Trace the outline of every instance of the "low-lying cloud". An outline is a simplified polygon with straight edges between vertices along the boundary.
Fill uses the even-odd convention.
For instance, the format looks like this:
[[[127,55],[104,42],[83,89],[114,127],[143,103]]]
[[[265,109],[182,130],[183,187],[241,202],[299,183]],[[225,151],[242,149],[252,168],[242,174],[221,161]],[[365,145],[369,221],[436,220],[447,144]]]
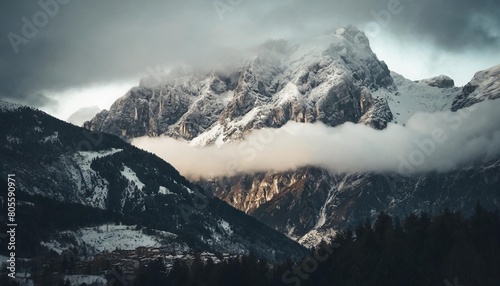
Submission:
[[[143,137],[134,139],[132,144],[156,154],[177,168],[183,175],[193,179],[206,178],[264,171],[284,171],[306,166],[316,166],[325,168],[334,173],[359,172],[396,172],[402,175],[408,175],[429,172],[447,172],[476,161],[484,161],[500,154],[500,100],[483,102],[456,112],[420,113],[413,116],[405,126],[391,124],[384,130],[376,130],[361,124],[348,123],[335,127],[329,127],[321,123],[309,124],[290,122],[281,128],[256,130],[248,134],[243,141],[229,143],[218,146],[198,147],[192,146],[187,142],[165,137],[155,138]]]

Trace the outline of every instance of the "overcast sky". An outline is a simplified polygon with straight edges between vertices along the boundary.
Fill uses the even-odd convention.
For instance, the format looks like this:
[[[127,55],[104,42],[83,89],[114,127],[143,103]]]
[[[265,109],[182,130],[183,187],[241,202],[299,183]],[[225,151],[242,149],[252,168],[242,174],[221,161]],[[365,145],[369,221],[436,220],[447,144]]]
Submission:
[[[411,79],[417,79],[445,73],[455,79],[457,85],[464,85],[478,71],[500,63],[500,0],[422,0],[418,1],[374,0],[319,0],[315,1],[297,0],[229,0],[127,1],[119,0],[97,1],[42,0],[38,1],[3,1],[0,11],[0,97],[41,108],[60,117],[67,116],[81,106],[96,105],[106,108],[147,73],[148,67],[160,66],[166,68],[181,64],[210,66],[236,51],[242,51],[272,38],[283,38],[293,42],[348,24],[353,24],[366,31],[379,58],[387,62],[391,69]],[[40,3],[49,3],[45,10]]]

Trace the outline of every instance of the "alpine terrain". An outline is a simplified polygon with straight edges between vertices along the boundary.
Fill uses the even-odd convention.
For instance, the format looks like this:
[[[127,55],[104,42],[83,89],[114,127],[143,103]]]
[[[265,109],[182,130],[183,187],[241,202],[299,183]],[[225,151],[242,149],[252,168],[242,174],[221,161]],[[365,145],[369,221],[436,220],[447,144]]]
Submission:
[[[0,105],[0,127],[3,132],[0,147],[2,184],[6,186],[8,174],[14,174],[16,190],[17,243],[18,257],[34,257],[43,253],[71,254],[84,259],[91,259],[96,255],[121,250],[134,250],[139,247],[158,248],[173,255],[184,255],[202,252],[232,255],[246,255],[250,254],[273,261],[282,261],[301,257],[305,252],[304,248],[280,233],[216,198],[199,186],[186,180],[169,164],[152,154],[134,147],[115,136],[99,132],[92,132],[57,119],[41,111],[27,107],[2,101]]]
[[[353,26],[347,26],[315,39],[292,45],[282,40],[268,41],[255,49],[254,55],[237,64],[208,72],[202,72],[188,68],[175,69],[160,78],[147,78],[114,103],[109,110],[102,111],[83,125],[89,130],[106,132],[128,139],[144,136],[156,137],[162,135],[187,141],[194,146],[219,145],[240,140],[251,131],[263,128],[278,128],[290,121],[309,123],[321,122],[331,127],[350,122],[366,125],[378,130],[384,130],[389,123],[405,125],[411,116],[419,112],[458,111],[482,101],[498,99],[500,92],[500,65],[477,73],[464,88],[456,87],[452,78],[442,76],[416,81],[411,81],[394,72],[374,54],[364,33]],[[458,210],[469,216],[478,200],[487,210],[500,206],[500,158],[490,158],[447,173],[429,173],[404,177],[397,173],[354,173],[334,174],[318,166],[306,166],[285,172],[244,173],[230,176],[198,180],[199,184],[221,199],[308,247],[313,246],[334,235],[337,230],[357,223],[382,211],[401,217],[414,212],[438,213],[445,209]]]

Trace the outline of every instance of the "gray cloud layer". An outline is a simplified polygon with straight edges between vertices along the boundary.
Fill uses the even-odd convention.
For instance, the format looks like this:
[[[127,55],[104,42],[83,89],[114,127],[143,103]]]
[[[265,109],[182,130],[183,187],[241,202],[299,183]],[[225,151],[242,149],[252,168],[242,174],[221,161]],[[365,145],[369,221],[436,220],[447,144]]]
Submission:
[[[384,33],[391,33],[396,37],[408,40],[428,41],[431,47],[441,51],[458,52],[466,50],[477,50],[483,53],[493,51],[500,43],[500,2],[493,0],[468,1],[464,0],[425,0],[421,1],[401,0],[397,14],[391,14],[389,22],[384,12],[393,0],[373,1],[322,0],[314,1],[299,0],[277,1],[251,0],[233,0],[139,1],[94,1],[42,0],[40,1],[4,1],[0,14],[1,23],[0,58],[0,97],[17,100],[30,105],[41,106],[55,103],[46,97],[46,91],[61,91],[67,88],[108,82],[145,75],[147,66],[170,66],[181,63],[210,66],[223,60],[228,51],[245,49],[271,38],[282,38],[293,39],[317,34],[335,27],[351,23],[363,28],[369,22],[375,20],[372,10],[382,17],[381,27]],[[40,25],[33,37],[23,36],[24,17],[32,24],[35,17]],[[58,10],[44,19],[42,14],[47,14],[39,3],[60,3],[68,4],[57,4]],[[15,49],[11,43],[13,36],[9,32],[25,38],[22,43],[16,38]],[[214,3],[219,3],[219,11],[214,7]],[[56,11],[53,4],[49,10]]]
[[[247,136],[244,141],[202,148],[190,146],[187,142],[179,141],[167,137],[155,138],[143,137],[132,140],[134,145],[154,153],[173,165],[182,174],[191,178],[204,178],[262,171],[285,171],[304,166],[321,166],[335,173],[354,172],[395,172],[405,175],[432,171],[443,172],[451,170],[477,160],[484,160],[500,155],[500,112],[500,100],[483,102],[457,112],[422,113],[414,115],[405,126],[390,124],[387,129],[381,131],[359,124],[347,123],[333,128],[320,124],[305,124],[290,122],[280,129],[267,129],[255,131]]]

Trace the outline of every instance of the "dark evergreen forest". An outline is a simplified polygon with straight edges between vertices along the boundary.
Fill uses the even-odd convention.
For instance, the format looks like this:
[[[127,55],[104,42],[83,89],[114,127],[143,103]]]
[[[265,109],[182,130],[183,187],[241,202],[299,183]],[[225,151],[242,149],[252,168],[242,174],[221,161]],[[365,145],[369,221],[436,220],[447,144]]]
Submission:
[[[162,260],[158,260],[140,269],[134,285],[139,286],[163,285],[188,286],[283,285],[369,285],[400,286],[441,285],[455,285],[473,286],[500,285],[500,221],[498,212],[487,212],[478,204],[471,218],[464,218],[461,214],[445,211],[433,218],[426,214],[411,215],[402,220],[390,216],[382,212],[374,222],[368,220],[352,229],[341,231],[333,240],[315,249],[300,263],[287,263],[280,265],[272,265],[251,255],[246,257],[236,258],[217,264],[210,260],[206,261],[196,258],[191,263],[177,261],[168,273]]]

